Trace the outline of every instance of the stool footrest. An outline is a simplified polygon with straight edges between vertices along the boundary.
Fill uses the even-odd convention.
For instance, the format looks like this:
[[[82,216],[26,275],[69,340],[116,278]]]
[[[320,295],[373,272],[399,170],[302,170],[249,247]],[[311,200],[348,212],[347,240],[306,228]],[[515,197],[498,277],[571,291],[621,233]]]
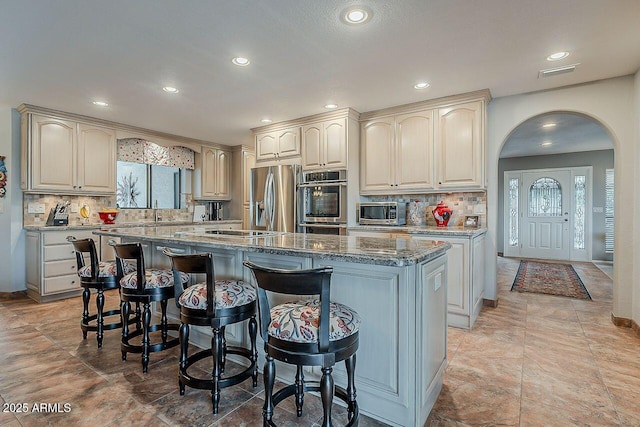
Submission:
[[[191,376],[187,371],[193,364],[208,357],[213,357],[212,349],[205,349],[189,356],[185,367],[179,369],[179,378],[184,384],[192,388],[199,389],[212,390],[213,386],[213,380],[209,379],[199,378]],[[218,383],[220,389],[236,385],[242,382],[246,379],[252,376],[255,367],[253,362],[246,369],[230,377],[221,377]],[[244,357],[251,361],[251,352],[247,349],[241,347],[227,346],[226,354],[232,354]]]
[[[296,384],[291,384],[280,389],[274,394],[272,399],[274,408],[283,400],[295,394],[296,390]],[[350,404],[347,392],[344,388],[337,385],[335,385],[335,389],[334,396],[343,401],[349,409]],[[345,427],[350,427],[358,424],[359,412],[356,400],[352,404],[352,409],[353,415]],[[317,381],[310,381],[308,382],[304,381],[304,392],[320,392],[320,383]],[[276,426],[272,422],[270,426]]]
[[[129,353],[142,353],[142,345],[136,345],[128,343],[130,340],[143,334],[141,329],[129,333],[126,340],[123,339],[121,343],[121,351]],[[176,338],[169,339],[165,342],[150,344],[149,349],[149,353],[160,351],[174,347],[179,344],[179,337],[174,337]],[[162,324],[149,325],[149,333],[160,331],[162,330]],[[168,324],[166,328],[167,331],[179,331],[179,325],[175,324]]]
[[[97,314],[87,316],[86,320],[82,319],[81,322],[81,327],[82,331],[98,331],[97,324],[91,326],[90,322],[97,321]],[[103,323],[103,330],[110,330],[123,327],[122,326],[121,320],[116,323]],[[118,309],[103,312],[103,319],[107,317],[116,315],[120,315],[120,310]]]

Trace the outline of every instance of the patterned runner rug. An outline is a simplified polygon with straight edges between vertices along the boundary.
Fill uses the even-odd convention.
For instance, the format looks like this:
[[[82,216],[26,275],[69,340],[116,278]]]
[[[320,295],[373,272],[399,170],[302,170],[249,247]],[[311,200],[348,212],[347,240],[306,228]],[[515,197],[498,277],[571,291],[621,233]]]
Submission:
[[[548,263],[528,261],[522,260],[511,289],[512,291],[538,293],[581,299],[586,299],[591,300],[590,294],[573,268],[570,264]]]

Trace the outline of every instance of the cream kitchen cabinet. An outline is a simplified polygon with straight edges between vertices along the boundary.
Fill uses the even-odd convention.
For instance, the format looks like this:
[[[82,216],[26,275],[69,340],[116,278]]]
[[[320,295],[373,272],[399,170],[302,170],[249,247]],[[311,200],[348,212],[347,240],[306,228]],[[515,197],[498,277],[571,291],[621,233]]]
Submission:
[[[78,239],[91,238],[98,242],[98,238],[92,234],[91,230],[58,230],[54,231],[26,231],[26,257],[29,261],[26,267],[27,295],[39,302],[45,302],[80,295],[82,291],[77,273],[77,264],[75,252],[72,245],[66,241],[66,236],[73,235]]]
[[[26,192],[60,194],[86,194],[115,195],[116,179],[116,143],[115,130],[110,128],[32,113],[22,109],[22,187]]]
[[[436,131],[437,148],[436,152],[437,160],[437,188],[446,190],[453,189],[465,189],[484,188],[484,139],[483,135],[484,129],[484,101],[477,101],[438,109],[438,123]]]
[[[361,141],[361,194],[377,194],[382,193],[389,194],[413,192],[420,192],[434,188],[433,181],[433,110],[417,112],[373,119],[362,124]]]
[[[439,234],[413,234],[412,238],[416,239],[435,240],[445,241],[451,244],[452,248],[448,250],[447,281],[448,325],[462,328],[471,329],[483,305],[484,289],[484,255],[485,233],[477,235],[450,237]]]
[[[362,195],[428,193],[450,191],[476,190],[485,188],[485,135],[486,105],[491,97],[487,90],[361,114],[360,190]]]
[[[347,168],[347,118],[340,118],[338,119],[324,121],[303,126],[302,131],[302,169],[307,170],[330,169],[343,169]]]
[[[230,181],[231,159],[231,152],[223,149],[213,147],[203,146],[201,152],[196,154],[195,158],[196,162],[196,168],[193,174],[193,192],[194,198],[204,200],[227,200],[231,199],[231,185]]]
[[[250,228],[249,213],[250,206],[251,170],[255,165],[255,155],[254,150],[246,146],[238,146],[233,148],[232,157],[232,196],[231,200],[226,207],[225,217],[233,219],[242,219],[242,228],[246,229]]]
[[[301,154],[300,126],[296,126],[257,134],[255,135],[256,153],[256,162],[277,162],[282,159],[299,158]]]

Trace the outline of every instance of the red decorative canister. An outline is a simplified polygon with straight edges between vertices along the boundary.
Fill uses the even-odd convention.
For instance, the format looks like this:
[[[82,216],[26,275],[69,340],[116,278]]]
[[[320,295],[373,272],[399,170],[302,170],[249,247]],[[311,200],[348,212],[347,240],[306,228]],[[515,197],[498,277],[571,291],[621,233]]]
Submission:
[[[451,209],[443,202],[441,201],[432,212],[438,227],[447,227],[450,218],[452,213]]]

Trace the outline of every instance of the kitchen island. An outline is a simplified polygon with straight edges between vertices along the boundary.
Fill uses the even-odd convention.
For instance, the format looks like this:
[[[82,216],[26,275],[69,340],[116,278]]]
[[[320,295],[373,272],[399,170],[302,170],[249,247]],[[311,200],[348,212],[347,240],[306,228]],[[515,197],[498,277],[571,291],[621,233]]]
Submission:
[[[446,252],[450,247],[449,243],[434,241],[269,232],[265,233],[239,230],[213,230],[206,227],[184,226],[180,227],[164,226],[99,230],[95,234],[122,238],[123,242],[139,242],[143,244],[147,266],[169,267],[169,259],[161,253],[164,246],[180,253],[213,252],[216,278],[241,278],[250,282],[250,272],[241,265],[244,260],[271,267],[297,269],[331,265],[333,269],[331,299],[353,307],[364,319],[360,331],[360,345],[357,355],[356,380],[358,404],[363,413],[391,425],[404,426],[423,426],[442,386],[442,377],[446,364],[446,283],[447,279]],[[227,342],[232,343],[247,343],[244,325],[227,329]],[[277,376],[285,382],[291,382],[296,371],[285,365],[277,365]],[[192,333],[193,342],[208,347],[210,330],[202,329]],[[343,385],[347,382],[344,367],[340,363],[334,370],[336,383]],[[319,376],[318,368],[310,368],[306,374],[309,379]],[[260,344],[260,367],[265,359]]]

